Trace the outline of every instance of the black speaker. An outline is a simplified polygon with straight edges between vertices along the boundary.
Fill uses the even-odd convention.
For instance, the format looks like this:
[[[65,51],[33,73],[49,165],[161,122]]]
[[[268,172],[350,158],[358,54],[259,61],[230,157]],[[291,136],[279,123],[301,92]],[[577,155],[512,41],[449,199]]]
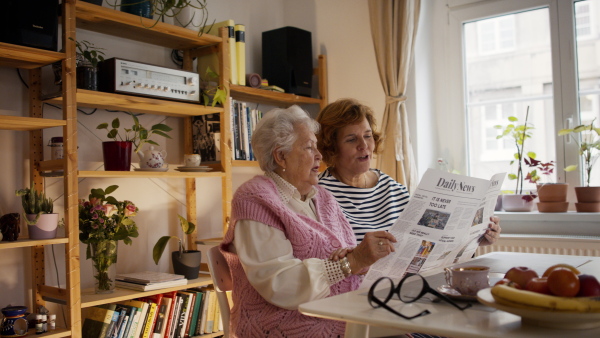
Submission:
[[[281,87],[287,92],[310,97],[312,88],[313,62],[311,32],[294,27],[289,26],[269,31],[262,32],[262,68],[263,72],[262,77],[268,80],[269,85],[275,85]]]
[[[58,21],[60,10],[58,0],[4,0],[2,3],[2,10],[0,13],[0,42],[8,43],[43,49],[57,51]]]

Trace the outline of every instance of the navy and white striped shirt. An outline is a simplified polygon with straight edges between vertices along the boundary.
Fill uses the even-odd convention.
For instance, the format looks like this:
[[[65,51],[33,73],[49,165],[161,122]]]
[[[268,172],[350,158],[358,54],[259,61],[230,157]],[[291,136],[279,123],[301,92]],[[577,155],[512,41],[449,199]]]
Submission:
[[[329,168],[319,175],[319,184],[332,193],[341,207],[346,217],[353,228],[358,243],[360,243],[366,233],[381,230],[387,230],[391,227],[405,207],[409,200],[409,193],[405,186],[400,184],[387,175],[376,169],[369,169],[377,174],[379,178],[377,184],[371,188],[358,188],[350,186],[337,180],[331,173]]]

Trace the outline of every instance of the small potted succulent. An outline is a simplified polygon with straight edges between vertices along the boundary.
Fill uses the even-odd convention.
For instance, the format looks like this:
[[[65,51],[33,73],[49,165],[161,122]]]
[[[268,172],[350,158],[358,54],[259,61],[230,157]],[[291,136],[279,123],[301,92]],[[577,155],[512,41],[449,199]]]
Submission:
[[[111,123],[111,130],[108,123],[101,123],[96,129],[106,129],[108,132],[107,137],[114,141],[107,141],[103,142],[103,153],[105,170],[110,171],[129,171],[131,164],[131,157],[132,149],[137,153],[141,151],[142,146],[147,143],[158,146],[158,143],[150,139],[154,135],[158,135],[167,138],[171,138],[167,133],[173,129],[169,126],[161,123],[153,125],[149,130],[142,126],[136,116],[131,115],[134,121],[132,128],[124,128],[124,135],[119,134],[120,120],[116,117]]]
[[[510,161],[510,165],[517,164],[517,174],[511,173],[508,176],[509,180],[516,180],[516,188],[513,194],[502,194],[502,206],[505,211],[531,211],[534,205],[533,200],[538,196],[532,192],[523,194],[523,184],[525,179],[524,168],[526,165],[525,161],[526,157],[533,158],[537,157],[534,152],[525,152],[525,141],[533,136],[531,132],[534,128],[532,124],[528,123],[529,111],[529,106],[527,109],[525,120],[523,124],[515,124],[519,121],[517,117],[511,116],[508,118],[509,124],[505,126],[497,125],[493,127],[502,131],[502,133],[496,137],[498,139],[510,136],[513,140],[517,150],[514,154],[514,160]]]
[[[174,239],[178,240],[178,250],[172,252],[172,260],[174,272],[176,274],[184,275],[188,279],[194,279],[198,278],[201,261],[201,252],[196,250],[185,250],[186,246],[186,235],[192,234],[196,228],[195,224],[180,215],[178,215],[179,224],[184,235],[180,238],[176,236],[164,236],[160,238],[155,245],[152,253],[155,264],[157,265],[170,239]]]
[[[103,48],[96,47],[93,43],[85,40],[80,41],[76,41],[71,38],[72,41],[75,41],[77,52],[77,61],[76,76],[77,88],[98,91],[98,64],[104,60],[104,55]]]
[[[45,192],[38,192],[37,190],[29,188],[25,188],[15,191],[16,195],[21,197],[22,204],[24,211],[24,217],[28,227],[30,239],[50,239],[55,238],[59,222],[57,213],[53,213],[53,199],[46,197]]]
[[[590,186],[592,169],[596,161],[600,156],[600,128],[594,126],[595,119],[589,124],[580,125],[571,129],[563,129],[559,131],[558,136],[571,135],[579,148],[579,153],[583,160],[585,176],[585,186],[581,187],[575,187],[575,190],[578,202],[576,206],[577,211],[582,212],[600,212],[600,186]]]

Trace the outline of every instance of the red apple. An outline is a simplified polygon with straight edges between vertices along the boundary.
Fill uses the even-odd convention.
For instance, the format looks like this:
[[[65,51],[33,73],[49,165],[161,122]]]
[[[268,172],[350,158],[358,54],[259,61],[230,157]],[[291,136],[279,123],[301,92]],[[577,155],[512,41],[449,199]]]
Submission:
[[[533,270],[527,267],[520,266],[514,267],[508,270],[504,277],[516,283],[522,287],[522,289],[526,287],[528,282],[533,278],[538,277],[538,274]]]
[[[505,285],[518,289],[522,289],[522,287],[516,283],[506,278],[504,278],[495,283],[495,285]]]
[[[594,276],[585,274],[579,275],[580,287],[577,297],[593,297],[600,296],[600,283]]]
[[[539,293],[546,294],[550,295],[551,293],[550,289],[548,286],[548,281],[547,277],[533,277],[528,283],[526,287],[526,290]]]

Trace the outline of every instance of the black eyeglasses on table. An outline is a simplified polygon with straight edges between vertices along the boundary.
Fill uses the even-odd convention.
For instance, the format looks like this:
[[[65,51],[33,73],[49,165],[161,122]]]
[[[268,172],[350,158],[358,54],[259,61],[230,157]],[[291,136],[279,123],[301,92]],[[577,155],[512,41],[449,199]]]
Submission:
[[[405,303],[412,303],[423,297],[426,293],[430,293],[449,303],[462,311],[472,306],[472,304],[466,304],[464,307],[459,305],[449,298],[430,287],[426,280],[420,274],[407,274],[396,287],[390,277],[381,277],[373,283],[368,293],[368,301],[373,308],[377,308],[382,307],[391,312],[405,319],[412,319],[430,314],[430,310],[425,310],[413,316],[406,316],[398,312],[389,306],[387,304],[396,293],[399,299]],[[383,286],[381,292],[385,292],[385,286],[389,286],[387,289],[387,296],[381,299],[376,295],[376,288],[380,284]]]

